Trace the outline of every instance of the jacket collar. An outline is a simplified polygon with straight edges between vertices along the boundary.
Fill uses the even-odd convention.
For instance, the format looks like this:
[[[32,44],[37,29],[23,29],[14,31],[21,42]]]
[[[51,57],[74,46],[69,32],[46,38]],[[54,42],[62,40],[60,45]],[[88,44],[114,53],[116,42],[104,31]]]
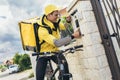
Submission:
[[[46,25],[52,28],[54,28],[54,27],[53,23],[49,21],[46,17],[46,15],[43,15],[40,19],[40,25],[45,26]]]

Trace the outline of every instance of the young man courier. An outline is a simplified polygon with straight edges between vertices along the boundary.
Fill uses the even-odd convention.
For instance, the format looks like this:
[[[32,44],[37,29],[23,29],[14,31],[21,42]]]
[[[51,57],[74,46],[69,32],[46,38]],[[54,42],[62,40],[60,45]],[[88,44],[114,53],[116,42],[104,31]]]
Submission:
[[[40,41],[39,41],[41,45],[40,48],[40,52],[55,52],[59,50],[58,47],[62,46],[69,43],[73,38],[77,38],[80,37],[79,31],[74,32],[72,35],[64,38],[60,38],[60,32],[58,31],[62,30],[66,29],[65,28],[63,24],[59,22],[58,23],[59,17],[59,12],[58,8],[54,5],[49,5],[45,7],[45,12],[43,16],[41,17],[39,22],[38,22],[40,26],[38,30],[38,36]],[[36,80],[44,80],[45,72],[47,64],[47,62],[49,59],[53,60],[56,64],[58,63],[57,58],[57,56],[55,55],[51,55],[53,56],[43,57],[39,57],[37,61],[36,70]],[[61,57],[61,60],[64,60],[64,63],[65,73],[69,73],[68,65],[66,60],[63,54]],[[66,76],[64,80],[69,80],[68,76],[67,78]],[[49,32],[48,29],[44,28],[46,27],[49,28]]]

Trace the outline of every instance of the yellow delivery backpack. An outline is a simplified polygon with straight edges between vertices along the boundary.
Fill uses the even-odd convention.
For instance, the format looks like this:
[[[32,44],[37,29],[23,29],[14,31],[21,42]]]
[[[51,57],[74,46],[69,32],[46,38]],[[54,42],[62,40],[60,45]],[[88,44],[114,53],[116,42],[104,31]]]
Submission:
[[[19,26],[21,38],[22,44],[24,50],[38,52],[40,49],[39,43],[38,32],[39,25],[37,24],[38,20],[41,20],[39,19],[41,18],[38,17],[34,18],[26,20],[19,22]]]

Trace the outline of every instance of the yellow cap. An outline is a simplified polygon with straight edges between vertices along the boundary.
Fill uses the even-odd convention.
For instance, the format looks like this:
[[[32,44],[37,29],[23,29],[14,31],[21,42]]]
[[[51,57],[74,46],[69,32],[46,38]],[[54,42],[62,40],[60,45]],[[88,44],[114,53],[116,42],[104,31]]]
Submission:
[[[45,15],[47,15],[56,10],[58,10],[57,6],[50,4],[51,5],[47,5],[45,8]]]

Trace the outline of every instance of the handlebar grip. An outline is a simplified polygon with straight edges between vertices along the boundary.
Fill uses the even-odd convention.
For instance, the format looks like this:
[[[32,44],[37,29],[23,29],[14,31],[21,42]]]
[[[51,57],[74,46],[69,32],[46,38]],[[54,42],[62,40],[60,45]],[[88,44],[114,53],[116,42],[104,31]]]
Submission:
[[[77,45],[79,46],[74,46],[75,49],[80,48],[84,47],[82,46],[84,45]]]
[[[32,53],[32,56],[35,56],[41,54],[37,52],[36,53]]]

